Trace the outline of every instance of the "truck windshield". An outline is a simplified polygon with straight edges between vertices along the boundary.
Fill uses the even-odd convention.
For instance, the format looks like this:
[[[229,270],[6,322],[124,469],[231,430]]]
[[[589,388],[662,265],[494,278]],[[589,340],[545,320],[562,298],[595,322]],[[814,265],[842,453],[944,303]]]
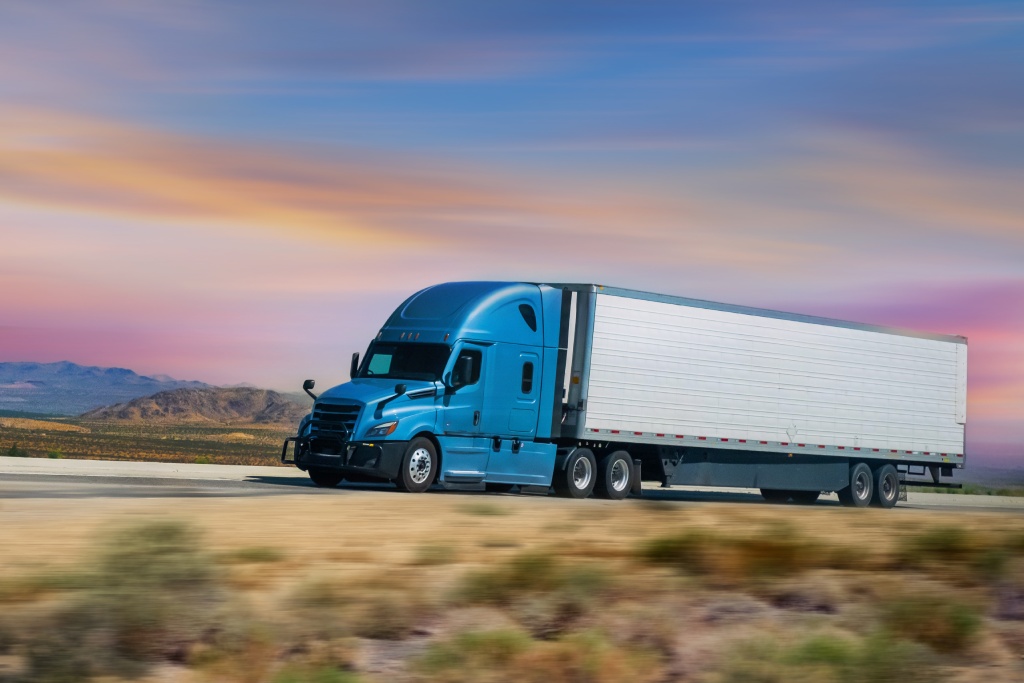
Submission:
[[[421,343],[388,343],[372,342],[358,376],[362,378],[372,377],[379,378],[436,381],[440,379],[450,353],[450,348],[443,344]]]

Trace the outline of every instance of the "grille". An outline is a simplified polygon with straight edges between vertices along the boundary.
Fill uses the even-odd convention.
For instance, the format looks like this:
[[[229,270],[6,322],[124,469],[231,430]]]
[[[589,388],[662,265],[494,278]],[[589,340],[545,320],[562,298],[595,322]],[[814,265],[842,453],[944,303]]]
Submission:
[[[352,404],[341,404],[317,403],[313,411],[311,423],[310,437],[315,439],[332,440],[343,442],[347,441],[353,432],[360,410],[360,406]]]

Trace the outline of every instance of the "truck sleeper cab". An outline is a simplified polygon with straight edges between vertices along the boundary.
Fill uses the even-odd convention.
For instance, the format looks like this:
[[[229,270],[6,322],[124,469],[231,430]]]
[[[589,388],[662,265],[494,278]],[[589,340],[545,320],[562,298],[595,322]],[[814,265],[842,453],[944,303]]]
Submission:
[[[771,501],[813,502],[822,491],[837,491],[844,505],[893,507],[900,493],[900,471],[919,466],[936,480],[963,466],[963,434],[966,417],[966,339],[904,332],[866,325],[597,286],[463,281],[429,287],[408,298],[388,319],[361,358],[354,353],[350,381],[314,396],[314,408],[284,445],[281,459],[307,472],[316,485],[332,487],[342,481],[392,481],[404,491],[424,491],[437,481],[447,488],[485,485],[488,490],[506,490],[516,485],[581,498],[593,494],[617,500],[639,490],[641,478],[663,483],[753,487]]]

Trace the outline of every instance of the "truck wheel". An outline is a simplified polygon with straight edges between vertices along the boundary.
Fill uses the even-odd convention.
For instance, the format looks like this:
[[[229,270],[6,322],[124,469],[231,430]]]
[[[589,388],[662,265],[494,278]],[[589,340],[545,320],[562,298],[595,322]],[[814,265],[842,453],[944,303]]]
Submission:
[[[790,491],[788,492],[793,503],[800,505],[809,505],[816,502],[820,495],[820,491]]]
[[[761,495],[767,502],[774,503],[786,503],[790,496],[790,492],[786,490],[770,489],[760,489]]]
[[[327,488],[334,488],[344,479],[344,475],[339,471],[330,469],[316,468],[312,468],[308,470],[308,474],[313,483],[318,487]]]
[[[866,463],[861,462],[855,464],[851,467],[850,482],[849,486],[837,492],[840,501],[844,506],[862,508],[868,506],[872,499],[874,486],[873,485],[874,478],[871,470]]]
[[[565,470],[556,472],[553,482],[556,492],[560,496],[580,499],[589,497],[595,487],[597,467],[595,457],[589,449],[577,449],[567,458]]]
[[[433,483],[437,468],[437,458],[435,446],[429,439],[419,437],[411,440],[403,457],[398,477],[395,481],[398,488],[404,491],[418,493],[426,491]]]
[[[603,457],[599,466],[595,489],[597,496],[614,500],[621,500],[629,494],[632,486],[633,474],[632,459],[628,453],[620,450],[609,454]]]
[[[897,503],[900,493],[900,484],[897,470],[892,464],[887,464],[877,468],[874,472],[874,495],[872,504],[879,507],[887,509],[894,507]]]

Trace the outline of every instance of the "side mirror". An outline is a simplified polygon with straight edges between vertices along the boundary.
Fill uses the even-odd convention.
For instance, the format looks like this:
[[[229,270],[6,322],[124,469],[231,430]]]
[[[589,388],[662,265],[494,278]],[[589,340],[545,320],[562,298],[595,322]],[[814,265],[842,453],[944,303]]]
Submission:
[[[317,395],[310,390],[313,389],[315,385],[315,380],[311,379],[306,379],[302,386],[303,389],[314,401],[317,400]]]
[[[394,389],[394,393],[398,396],[405,394],[407,390],[407,385],[403,383],[398,383]]]
[[[359,361],[360,356],[359,352],[354,352],[351,357],[350,372],[350,379],[354,379],[358,375]]]
[[[473,375],[473,357],[466,355],[458,358],[451,374],[450,385],[453,391],[467,384]]]

